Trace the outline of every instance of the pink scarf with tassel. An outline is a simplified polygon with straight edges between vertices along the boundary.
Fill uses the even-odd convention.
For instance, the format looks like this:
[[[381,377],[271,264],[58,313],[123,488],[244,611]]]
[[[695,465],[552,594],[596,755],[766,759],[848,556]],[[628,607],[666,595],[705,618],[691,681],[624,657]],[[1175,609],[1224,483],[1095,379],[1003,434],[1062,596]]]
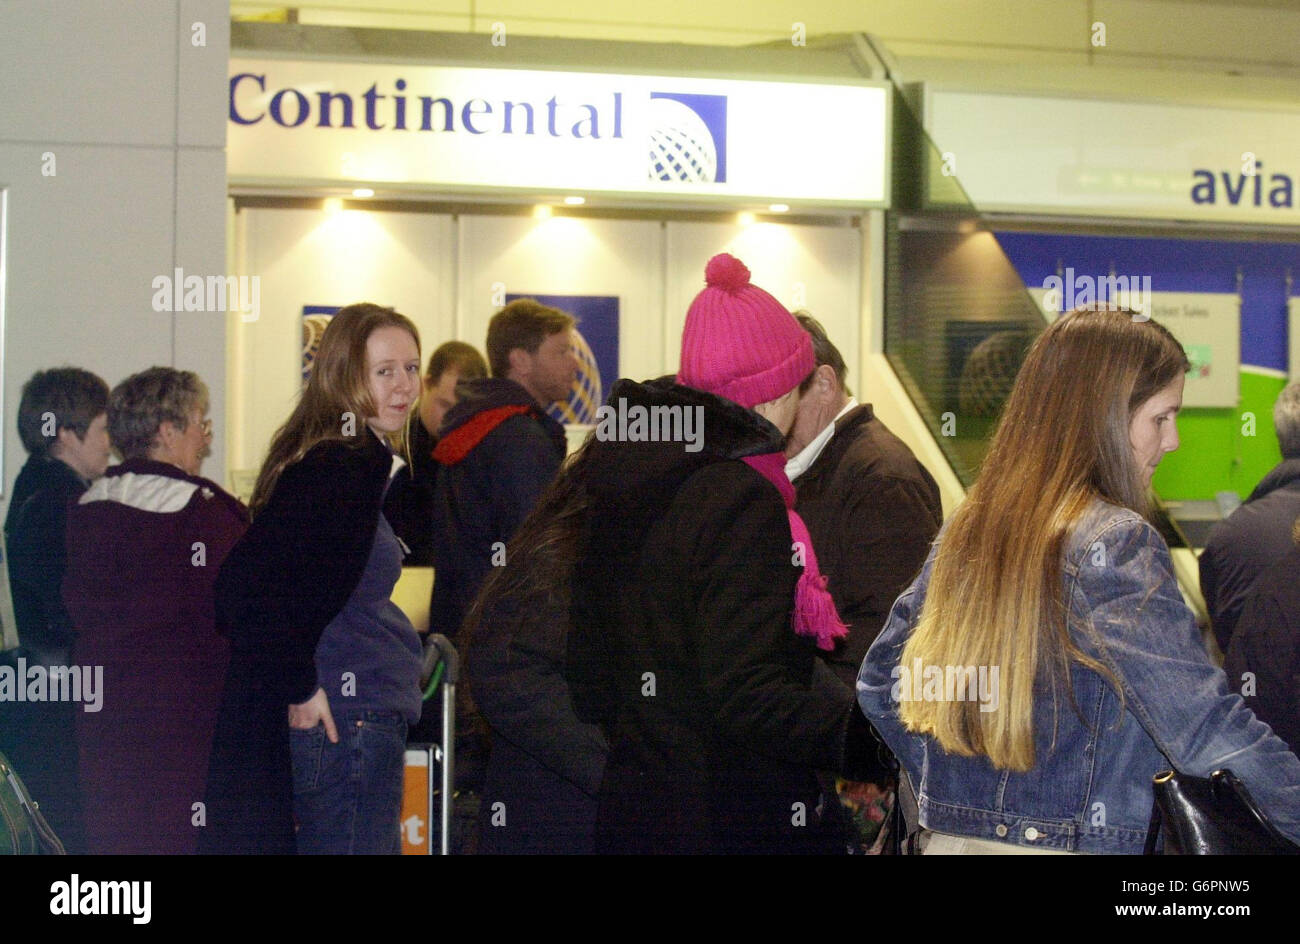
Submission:
[[[794,509],[795,491],[785,472],[785,457],[781,452],[745,457],[743,461],[777,487],[785,504],[793,543],[803,548],[804,570],[798,581],[793,617],[793,627],[796,634],[811,637],[823,651],[833,651],[836,641],[847,637],[848,628],[840,619],[832,599],[826,588],[828,579],[820,573],[810,536],[804,522]]]

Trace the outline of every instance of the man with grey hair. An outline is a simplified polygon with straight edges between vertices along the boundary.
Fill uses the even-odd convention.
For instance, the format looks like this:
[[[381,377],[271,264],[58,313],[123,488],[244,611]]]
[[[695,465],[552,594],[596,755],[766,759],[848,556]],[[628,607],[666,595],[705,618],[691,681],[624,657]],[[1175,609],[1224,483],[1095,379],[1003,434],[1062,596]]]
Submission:
[[[1216,638],[1222,650],[1226,653],[1245,601],[1262,572],[1290,551],[1292,525],[1300,515],[1300,382],[1288,384],[1279,395],[1274,406],[1274,424],[1283,460],[1262,479],[1245,502],[1228,517],[1213,528],[1199,560],[1200,582]]]

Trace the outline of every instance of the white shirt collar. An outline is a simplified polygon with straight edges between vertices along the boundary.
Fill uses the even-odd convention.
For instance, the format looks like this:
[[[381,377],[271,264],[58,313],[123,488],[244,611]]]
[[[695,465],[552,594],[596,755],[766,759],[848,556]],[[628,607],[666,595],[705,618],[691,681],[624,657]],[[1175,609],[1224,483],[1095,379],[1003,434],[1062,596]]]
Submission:
[[[378,441],[382,444],[390,451],[392,459],[389,475],[390,480],[404,467],[407,465],[406,461],[391,448],[386,439],[379,434],[373,427],[370,427],[372,433]]]
[[[849,397],[848,402],[826,427],[797,454],[788,460],[785,469],[787,478],[792,482],[807,471],[815,462],[836,431],[836,422],[859,404],[855,397]]]

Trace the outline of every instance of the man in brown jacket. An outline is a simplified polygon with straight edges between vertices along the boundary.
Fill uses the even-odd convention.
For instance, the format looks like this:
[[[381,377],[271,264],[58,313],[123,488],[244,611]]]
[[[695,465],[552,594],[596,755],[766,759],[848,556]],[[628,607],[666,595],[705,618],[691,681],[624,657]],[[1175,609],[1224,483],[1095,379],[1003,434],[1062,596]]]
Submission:
[[[849,636],[822,658],[852,688],[866,653],[885,623],[893,603],[919,571],[943,519],[938,485],[909,449],[875,417],[870,404],[859,404],[847,387],[845,362],[819,322],[802,311],[795,317],[812,338],[817,367],[803,384],[797,418],[786,443],[787,476],[796,488],[796,510],[805,521],[838,613],[849,628]],[[859,853],[881,850],[880,830],[894,799],[891,784],[846,781],[823,773],[823,791],[841,796],[836,827],[848,850]]]
[[[870,404],[859,404],[845,384],[846,370],[842,355],[828,339],[823,326],[805,312],[796,316],[812,338],[817,368],[804,383],[797,419],[786,444],[787,476],[797,489],[796,510],[806,523],[837,610],[850,629],[849,637],[826,660],[847,685],[853,686],[866,652],[883,626],[894,601],[918,573],[943,519],[938,485],[905,444],[874,416]]]

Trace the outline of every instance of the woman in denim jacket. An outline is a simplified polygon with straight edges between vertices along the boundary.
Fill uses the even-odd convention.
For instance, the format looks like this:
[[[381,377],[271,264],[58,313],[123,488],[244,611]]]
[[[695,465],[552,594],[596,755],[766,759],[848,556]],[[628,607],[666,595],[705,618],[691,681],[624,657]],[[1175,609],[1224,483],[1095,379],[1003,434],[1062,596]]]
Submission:
[[[937,539],[919,577],[896,601],[886,625],[864,661],[857,685],[860,707],[897,755],[917,797],[921,825],[932,831],[927,852],[1023,852],[1141,853],[1152,806],[1151,777],[1167,767],[1201,777],[1226,766],[1239,777],[1282,832],[1300,842],[1300,761],[1247,707],[1208,656],[1193,617],[1182,599],[1167,546],[1148,519],[1148,486],[1160,457],[1178,447],[1176,424],[1188,362],[1181,346],[1162,326],[1125,311],[1098,309],[1071,312],[1046,329],[1027,354],[977,482]]]

